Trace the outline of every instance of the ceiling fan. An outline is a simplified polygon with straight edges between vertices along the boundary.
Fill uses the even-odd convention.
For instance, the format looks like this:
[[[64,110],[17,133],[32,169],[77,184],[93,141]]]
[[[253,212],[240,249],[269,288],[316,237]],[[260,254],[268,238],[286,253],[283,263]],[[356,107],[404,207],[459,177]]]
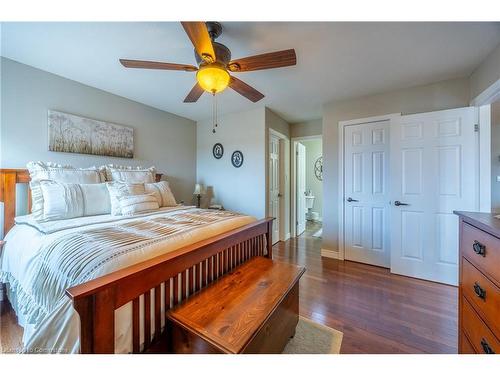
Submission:
[[[253,102],[261,100],[264,95],[238,78],[233,76],[228,72],[245,72],[291,66],[296,65],[296,57],[295,50],[291,49],[251,56],[231,61],[231,53],[228,47],[214,40],[222,34],[222,25],[217,22],[180,22],[195,48],[195,56],[198,66],[172,63],[136,60],[120,59],[120,63],[126,68],[135,68],[169,70],[179,70],[191,72],[196,72],[197,82],[184,100],[185,103],[196,102],[205,91],[214,95],[229,87]]]

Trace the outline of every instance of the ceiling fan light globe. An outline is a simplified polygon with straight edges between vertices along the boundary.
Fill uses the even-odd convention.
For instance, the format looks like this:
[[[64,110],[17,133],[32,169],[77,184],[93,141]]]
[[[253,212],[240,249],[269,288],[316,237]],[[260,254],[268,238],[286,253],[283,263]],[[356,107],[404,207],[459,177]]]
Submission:
[[[228,87],[230,80],[230,76],[228,72],[222,67],[215,64],[211,64],[200,68],[197,73],[197,80],[200,86],[206,91],[213,94],[218,93],[222,91]]]

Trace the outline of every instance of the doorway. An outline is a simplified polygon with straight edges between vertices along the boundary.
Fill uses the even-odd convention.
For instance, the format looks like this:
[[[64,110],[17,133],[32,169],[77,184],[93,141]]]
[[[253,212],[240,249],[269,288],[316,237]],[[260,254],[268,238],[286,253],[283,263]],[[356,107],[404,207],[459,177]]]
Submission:
[[[322,136],[312,136],[314,137],[293,138],[293,163],[292,170],[294,171],[292,189],[292,222],[295,223],[294,227],[293,236],[300,236],[322,238],[322,232],[323,187],[322,178]]]
[[[475,109],[471,107],[408,115],[392,115],[339,123],[341,138],[341,168],[342,174],[341,189],[342,209],[340,220],[342,228],[340,244],[345,259],[387,267],[394,273],[453,285],[457,285],[458,267],[458,220],[453,210],[472,211],[478,210],[479,194],[477,147],[478,134],[475,130]]]
[[[285,241],[290,238],[290,180],[289,176],[290,172],[290,141],[288,137],[273,129],[269,129],[267,147],[267,173],[266,177],[267,181],[267,216],[274,217],[273,225],[272,238],[273,244],[279,241]]]

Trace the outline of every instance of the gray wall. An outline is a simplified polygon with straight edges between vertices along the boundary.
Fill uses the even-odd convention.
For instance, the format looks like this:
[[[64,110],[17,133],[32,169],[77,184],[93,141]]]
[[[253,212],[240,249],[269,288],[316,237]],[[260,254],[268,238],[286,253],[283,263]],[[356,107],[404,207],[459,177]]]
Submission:
[[[265,108],[265,120],[267,129],[273,129],[287,137],[290,137],[290,125],[284,120],[283,119],[268,108]]]
[[[491,178],[491,200],[492,212],[500,213],[500,182],[497,182],[497,176],[500,176],[500,101],[491,104],[491,169],[492,173]]]
[[[225,208],[254,216],[259,219],[264,217],[266,213],[266,163],[265,146],[266,142],[265,108],[261,107],[254,110],[221,116],[218,122],[218,131],[213,135],[212,130],[212,124],[210,120],[201,121],[197,123],[197,181],[214,190],[212,203],[222,203]],[[239,168],[233,167],[231,163],[231,154],[236,150],[241,150],[244,156],[244,164]],[[224,147],[224,156],[220,159],[215,159],[212,154],[213,145],[219,141]],[[208,201],[204,201],[205,206]]]
[[[1,94],[0,167],[5,168],[24,168],[27,162],[31,160],[51,161],[81,167],[111,163],[126,165],[155,165],[160,173],[164,173],[171,184],[173,192],[178,200],[191,200],[194,186],[196,169],[196,122],[84,85],[2,57],[1,72]],[[51,109],[134,127],[135,159],[127,159],[52,152],[48,152],[47,109]]]
[[[328,103],[323,106],[323,151],[324,161],[323,188],[325,192],[323,204],[323,248],[332,251],[338,251],[338,218],[339,208],[338,200],[340,175],[338,169],[339,156],[338,139],[338,131],[339,121],[396,113],[406,114],[433,111],[468,106],[469,100],[469,83],[467,78],[463,78],[421,86],[349,100]]]
[[[470,98],[473,99],[480,94],[490,86],[500,79],[500,43],[488,56],[475,70],[472,74],[470,78]]]
[[[295,123],[290,125],[290,138],[310,136],[321,135],[323,131],[322,119],[318,119],[316,120],[312,120],[305,122],[299,123]]]

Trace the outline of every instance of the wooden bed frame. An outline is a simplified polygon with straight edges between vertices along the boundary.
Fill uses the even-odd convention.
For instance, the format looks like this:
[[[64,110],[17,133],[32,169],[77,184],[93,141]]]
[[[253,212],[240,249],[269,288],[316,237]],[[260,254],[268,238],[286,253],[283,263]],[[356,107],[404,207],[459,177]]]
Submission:
[[[132,353],[161,352],[168,334],[162,325],[162,305],[166,311],[239,265],[256,256],[264,256],[272,258],[272,218],[266,218],[151,259],[125,268],[68,289],[66,293],[72,300],[81,322],[80,345],[80,353],[115,353],[115,310],[132,301]],[[16,200],[16,183],[30,183],[29,172],[24,169],[0,169],[0,202],[4,202],[4,235],[14,226]],[[140,345],[140,332],[144,332],[144,345]],[[139,314],[142,300],[144,304],[144,314]],[[28,208],[30,208],[31,196],[28,192]],[[156,175],[158,180],[162,175]]]

